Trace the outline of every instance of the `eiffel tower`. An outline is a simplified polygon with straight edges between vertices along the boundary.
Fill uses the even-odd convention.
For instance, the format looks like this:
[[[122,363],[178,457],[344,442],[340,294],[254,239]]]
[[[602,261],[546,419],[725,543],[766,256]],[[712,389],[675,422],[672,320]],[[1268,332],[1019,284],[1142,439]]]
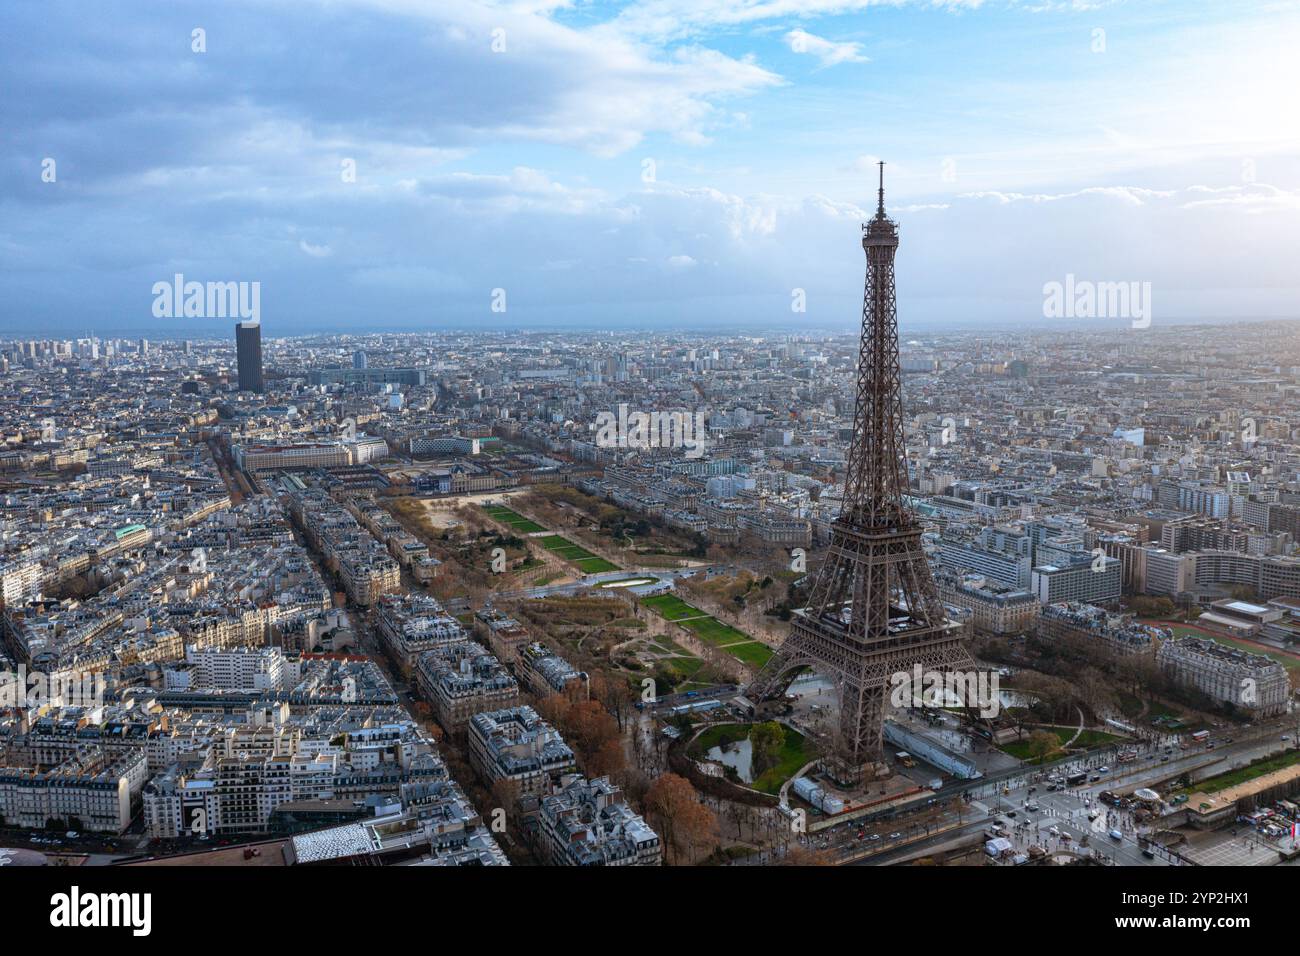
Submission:
[[[897,224],[885,214],[882,161],[877,214],[861,228],[867,263],[857,374],[856,410],[841,513],[834,523],[829,550],[812,587],[808,606],[795,612],[790,634],[746,691],[752,701],[770,701],[783,695],[798,671],[808,667],[832,680],[838,689],[841,716],[839,738],[824,767],[838,781],[850,785],[861,782],[881,756],[884,717],[893,674],[910,672],[918,663],[924,672],[969,669],[975,666],[960,637],[961,625],[947,619],[922,548],[920,527],[902,501],[906,476],[893,258],[899,242]]]

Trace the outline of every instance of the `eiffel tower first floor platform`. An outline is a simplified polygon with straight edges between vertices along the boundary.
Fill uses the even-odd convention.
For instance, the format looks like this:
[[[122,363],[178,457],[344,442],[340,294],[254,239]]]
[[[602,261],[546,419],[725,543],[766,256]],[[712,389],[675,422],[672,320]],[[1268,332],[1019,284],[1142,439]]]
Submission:
[[[961,622],[946,620],[932,626],[913,621],[903,612],[887,635],[865,641],[849,638],[846,629],[828,614],[814,620],[804,608],[795,612],[790,634],[747,689],[747,696],[757,704],[781,699],[800,670],[812,669],[835,685],[840,709],[839,730],[822,762],[823,768],[838,784],[853,787],[874,776],[883,756],[883,726],[896,673],[912,673],[919,664],[922,671],[946,673],[957,670],[974,670],[975,664],[965,645],[967,627]]]

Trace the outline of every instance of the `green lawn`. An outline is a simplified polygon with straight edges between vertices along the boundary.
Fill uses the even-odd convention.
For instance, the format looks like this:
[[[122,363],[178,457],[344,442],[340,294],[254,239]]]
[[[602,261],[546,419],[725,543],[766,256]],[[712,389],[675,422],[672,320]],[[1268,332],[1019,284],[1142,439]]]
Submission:
[[[752,641],[739,644],[733,644],[724,649],[739,660],[756,668],[762,667],[773,655],[772,650],[760,642],[756,641]]]
[[[592,574],[620,570],[618,566],[559,535],[552,534],[541,538],[542,546],[586,574]]]
[[[1118,736],[1099,731],[1083,730],[1070,746],[1070,751],[1087,750],[1120,740]],[[1004,752],[1021,760],[1030,760],[1028,739],[1009,743],[998,747]],[[1042,729],[1055,735],[1058,740],[1058,747],[1062,746],[1074,736],[1075,730],[1067,728],[1029,728],[1031,732],[1037,729]],[[1049,760],[1064,756],[1064,751],[1058,749],[1047,756]]]
[[[667,620],[672,621],[681,620],[685,618],[701,616],[703,612],[688,604],[672,594],[663,594],[641,599],[642,605],[650,608],[658,613]]]
[[[709,644],[723,645],[749,641],[751,637],[743,632],[712,617],[706,617],[683,621],[683,625]]]
[[[754,667],[761,667],[772,655],[772,651],[765,645],[752,639],[748,634],[718,620],[671,594],[663,594],[641,599],[641,603],[671,622],[679,622],[704,642],[721,648],[741,662]]]
[[[667,670],[684,678],[694,676],[704,664],[704,661],[697,657],[691,656],[661,658],[655,662],[655,666],[662,666]],[[683,689],[679,687],[677,691]]]
[[[544,527],[508,508],[501,506],[485,506],[480,507],[493,519],[508,525],[513,531],[525,534],[537,533],[546,530]]]
[[[607,560],[594,555],[593,557],[581,559],[571,562],[585,574],[595,574],[619,570],[618,566]]]
[[[1300,763],[1300,750],[1292,750],[1278,756],[1258,761],[1248,766],[1207,779],[1185,789],[1185,793],[1200,792],[1210,794],[1264,775]]]
[[[1002,751],[1021,760],[1030,760],[1029,745],[1028,740],[1020,740],[1004,744],[999,747]],[[1073,731],[1053,728],[1047,731],[1056,735],[1058,739],[1058,747],[1063,745],[1073,735]],[[1060,756],[1059,751],[1053,756]]]

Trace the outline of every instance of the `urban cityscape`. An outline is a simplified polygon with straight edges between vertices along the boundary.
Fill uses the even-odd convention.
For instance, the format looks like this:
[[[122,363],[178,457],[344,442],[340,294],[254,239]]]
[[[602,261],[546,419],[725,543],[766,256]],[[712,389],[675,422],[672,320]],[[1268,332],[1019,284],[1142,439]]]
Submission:
[[[1243,882],[1195,882],[1199,867],[1260,875],[1300,863],[1300,317],[1292,261],[1297,190],[1259,183],[1295,175],[1295,148],[1257,140],[1239,184],[1205,185],[1128,162],[1133,142],[1107,133],[1098,181],[1021,166],[995,181],[993,153],[940,158],[931,186],[918,173],[927,121],[855,126],[849,167],[829,150],[824,175],[756,129],[797,103],[817,131],[820,104],[906,68],[891,48],[984,16],[1102,57],[1145,30],[1157,45],[1202,25],[1164,3],[1057,5],[794,3],[786,14],[751,4],[450,4],[454,11],[354,2],[299,5],[328,48],[345,33],[360,45],[417,23],[437,58],[478,36],[512,71],[476,90],[473,69],[457,85],[466,99],[520,96],[517,112],[477,128],[437,94],[420,122],[375,114],[375,152],[334,162],[359,123],[347,98],[298,125],[270,114],[284,92],[222,46],[286,24],[247,5],[184,5],[148,25],[150,36],[183,29],[177,83],[192,90],[244,85],[215,111],[260,107],[246,163],[192,153],[194,128],[136,167],[124,144],[101,179],[77,146],[32,168],[58,196],[40,227],[30,183],[8,198],[0,337],[0,867],[56,875],[49,925],[150,928],[148,912],[87,888],[144,888],[164,899],[203,872],[280,872],[354,891],[344,867],[423,893],[405,867],[635,867],[661,874],[843,869],[930,884],[975,868],[1036,900],[1086,885],[1110,927],[1250,928]],[[600,39],[674,89],[642,116],[624,71],[607,92],[553,94],[537,63],[567,44],[579,71]],[[818,193],[798,208],[710,191],[676,149],[713,153],[722,171]],[[311,141],[338,185],[290,186],[260,165],[267,149],[309,150]],[[1225,42],[1300,28],[1300,15],[1260,4]],[[585,162],[639,165],[640,185],[615,205]],[[40,259],[73,208],[86,223],[61,266]],[[729,168],[725,143],[766,136],[771,156]],[[379,90],[415,55],[393,35],[392,65],[374,64]],[[811,67],[807,78],[783,79],[766,49]],[[989,281],[951,274],[962,247]],[[159,224],[156,251],[126,203]],[[430,234],[425,259],[411,258],[414,225]],[[935,75],[985,75],[978,57]],[[907,80],[893,109],[926,100]],[[1172,922],[1121,922],[1151,906]],[[106,78],[104,99],[141,97]]]

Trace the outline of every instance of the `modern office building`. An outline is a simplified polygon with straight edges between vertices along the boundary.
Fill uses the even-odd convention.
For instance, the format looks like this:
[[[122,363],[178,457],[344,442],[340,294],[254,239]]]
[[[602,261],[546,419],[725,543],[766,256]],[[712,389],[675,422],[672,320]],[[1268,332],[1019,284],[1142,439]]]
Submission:
[[[1103,604],[1119,600],[1122,590],[1121,561],[1101,555],[1094,558],[1086,553],[1068,563],[1040,565],[1032,569],[1030,588],[1044,607],[1050,604],[1075,601],[1092,604]]]
[[[264,392],[260,321],[236,323],[236,336],[239,391]]]

